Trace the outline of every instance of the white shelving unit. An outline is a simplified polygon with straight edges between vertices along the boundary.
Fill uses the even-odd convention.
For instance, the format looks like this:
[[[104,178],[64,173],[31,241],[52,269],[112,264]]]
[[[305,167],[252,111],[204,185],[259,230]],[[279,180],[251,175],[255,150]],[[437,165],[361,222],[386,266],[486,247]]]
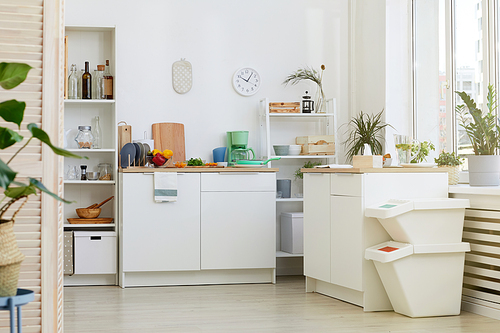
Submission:
[[[260,101],[259,114],[260,121],[261,143],[260,147],[263,158],[275,157],[273,148],[273,144],[295,144],[295,138],[299,136],[316,135],[334,135],[335,139],[335,144],[337,147],[337,122],[336,99],[331,99],[327,100],[327,113],[269,113],[269,103],[275,102],[265,98]],[[267,167],[278,167],[280,170],[277,175],[277,179],[292,179],[292,198],[276,198],[276,225],[277,230],[276,249],[276,258],[294,258],[303,257],[303,254],[292,254],[280,251],[281,242],[280,235],[280,216],[282,212],[292,211],[297,212],[302,211],[303,198],[294,196],[300,191],[300,187],[294,179],[294,172],[299,168],[307,161],[318,161],[324,164],[337,163],[337,154],[332,155],[315,155],[279,156],[282,160],[269,162]]]
[[[117,231],[118,211],[118,204],[119,200],[117,186],[118,173],[117,164],[118,159],[117,144],[116,116],[117,104],[116,100],[97,100],[65,99],[64,124],[65,141],[64,148],[78,155],[87,156],[89,160],[66,158],[64,160],[66,174],[70,166],[87,165],[87,171],[98,171],[98,163],[110,163],[112,168],[112,176],[111,180],[84,181],[80,180],[68,180],[65,174],[64,187],[65,198],[77,203],[64,205],[65,231],[95,231],[98,236],[100,232]],[[97,66],[105,64],[105,60],[110,60],[110,69],[116,88],[116,76],[115,27],[66,26],[65,31],[68,47],[68,70],[72,64],[76,64],[78,70],[84,67],[85,61],[90,61],[90,73],[93,74]],[[88,206],[94,203],[99,203],[114,195],[114,199],[102,206],[100,217],[113,218],[115,222],[108,224],[71,224],[67,223],[67,218],[78,218],[75,209]],[[94,129],[94,120],[95,116],[99,116],[102,138],[102,149],[79,149],[74,139],[80,125],[90,125]],[[117,284],[117,274],[99,274],[99,272],[91,272],[83,274],[76,274],[69,276],[65,276],[65,285],[76,285]],[[116,97],[116,91],[114,87],[114,94]]]

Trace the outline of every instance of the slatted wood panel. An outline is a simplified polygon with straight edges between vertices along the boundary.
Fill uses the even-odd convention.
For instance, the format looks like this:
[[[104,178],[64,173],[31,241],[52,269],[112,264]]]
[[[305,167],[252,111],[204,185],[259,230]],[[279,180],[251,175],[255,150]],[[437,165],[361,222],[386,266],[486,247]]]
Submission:
[[[23,62],[35,67],[30,72],[26,81],[14,89],[8,91],[0,90],[0,101],[16,98],[27,103],[24,121],[22,125],[20,134],[29,138],[29,133],[26,128],[27,124],[34,122],[41,127],[42,117],[42,82],[43,12],[43,0],[0,0],[0,62]],[[27,204],[17,216],[14,228],[19,246],[26,257],[21,267],[19,287],[35,291],[35,300],[23,307],[23,332],[41,332],[41,203],[40,196],[31,196]],[[25,176],[42,178],[41,145],[38,140],[34,140],[10,164],[13,169],[19,172],[19,181],[26,181]],[[7,162],[16,150],[27,142],[26,138],[21,143],[0,152],[0,158]],[[8,312],[2,311],[0,315],[0,333],[9,332]],[[0,126],[16,129],[16,125],[7,123],[0,119]]]
[[[492,211],[467,209],[464,227],[463,241],[471,243],[471,252],[466,254],[463,295],[465,300],[474,301],[480,301],[483,305],[500,310],[500,212],[496,211]]]

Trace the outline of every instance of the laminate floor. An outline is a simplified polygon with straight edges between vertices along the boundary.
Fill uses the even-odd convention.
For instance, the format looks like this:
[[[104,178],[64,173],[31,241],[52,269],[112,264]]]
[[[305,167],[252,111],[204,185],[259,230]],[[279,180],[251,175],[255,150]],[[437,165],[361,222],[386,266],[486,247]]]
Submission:
[[[363,312],[362,308],[317,293],[305,293],[305,277],[295,277],[278,277],[277,284],[259,284],[132,288],[122,289],[118,287],[66,287],[64,291],[64,333],[124,332],[131,333],[162,332],[274,332],[306,332],[311,333],[320,332],[389,332],[393,333],[412,332],[454,332],[487,333],[500,332],[500,321],[463,311],[460,316],[425,318],[411,318],[391,312]]]

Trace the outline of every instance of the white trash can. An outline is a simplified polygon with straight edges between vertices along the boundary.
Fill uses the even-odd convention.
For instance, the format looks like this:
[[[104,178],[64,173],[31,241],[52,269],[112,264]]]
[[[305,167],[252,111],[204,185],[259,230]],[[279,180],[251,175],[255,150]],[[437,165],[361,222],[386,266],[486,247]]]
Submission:
[[[280,225],[281,231],[280,235],[281,241],[281,251],[293,254],[303,254],[303,212],[281,212],[281,221]]]
[[[365,249],[365,258],[373,261],[395,312],[411,317],[420,317],[460,315],[465,252],[470,251],[470,243],[431,244],[415,245],[390,241]]]
[[[426,199],[400,200],[392,199],[385,202],[365,209],[365,216],[377,218],[382,225],[394,241],[415,244],[430,244],[459,243],[462,239],[465,209],[470,206],[469,199],[434,198]]]

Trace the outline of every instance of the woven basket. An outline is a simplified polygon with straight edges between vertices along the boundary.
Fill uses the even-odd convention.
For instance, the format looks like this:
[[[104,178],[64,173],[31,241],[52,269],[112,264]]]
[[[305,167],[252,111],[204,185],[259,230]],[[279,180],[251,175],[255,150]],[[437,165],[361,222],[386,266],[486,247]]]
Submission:
[[[0,220],[0,297],[13,296],[17,295],[17,288],[19,277],[21,263],[25,257],[19,250],[13,228],[14,221],[5,222]]]
[[[439,166],[439,168],[446,168],[446,169],[448,173],[448,185],[454,185],[458,184],[459,179],[460,167],[458,166]]]

